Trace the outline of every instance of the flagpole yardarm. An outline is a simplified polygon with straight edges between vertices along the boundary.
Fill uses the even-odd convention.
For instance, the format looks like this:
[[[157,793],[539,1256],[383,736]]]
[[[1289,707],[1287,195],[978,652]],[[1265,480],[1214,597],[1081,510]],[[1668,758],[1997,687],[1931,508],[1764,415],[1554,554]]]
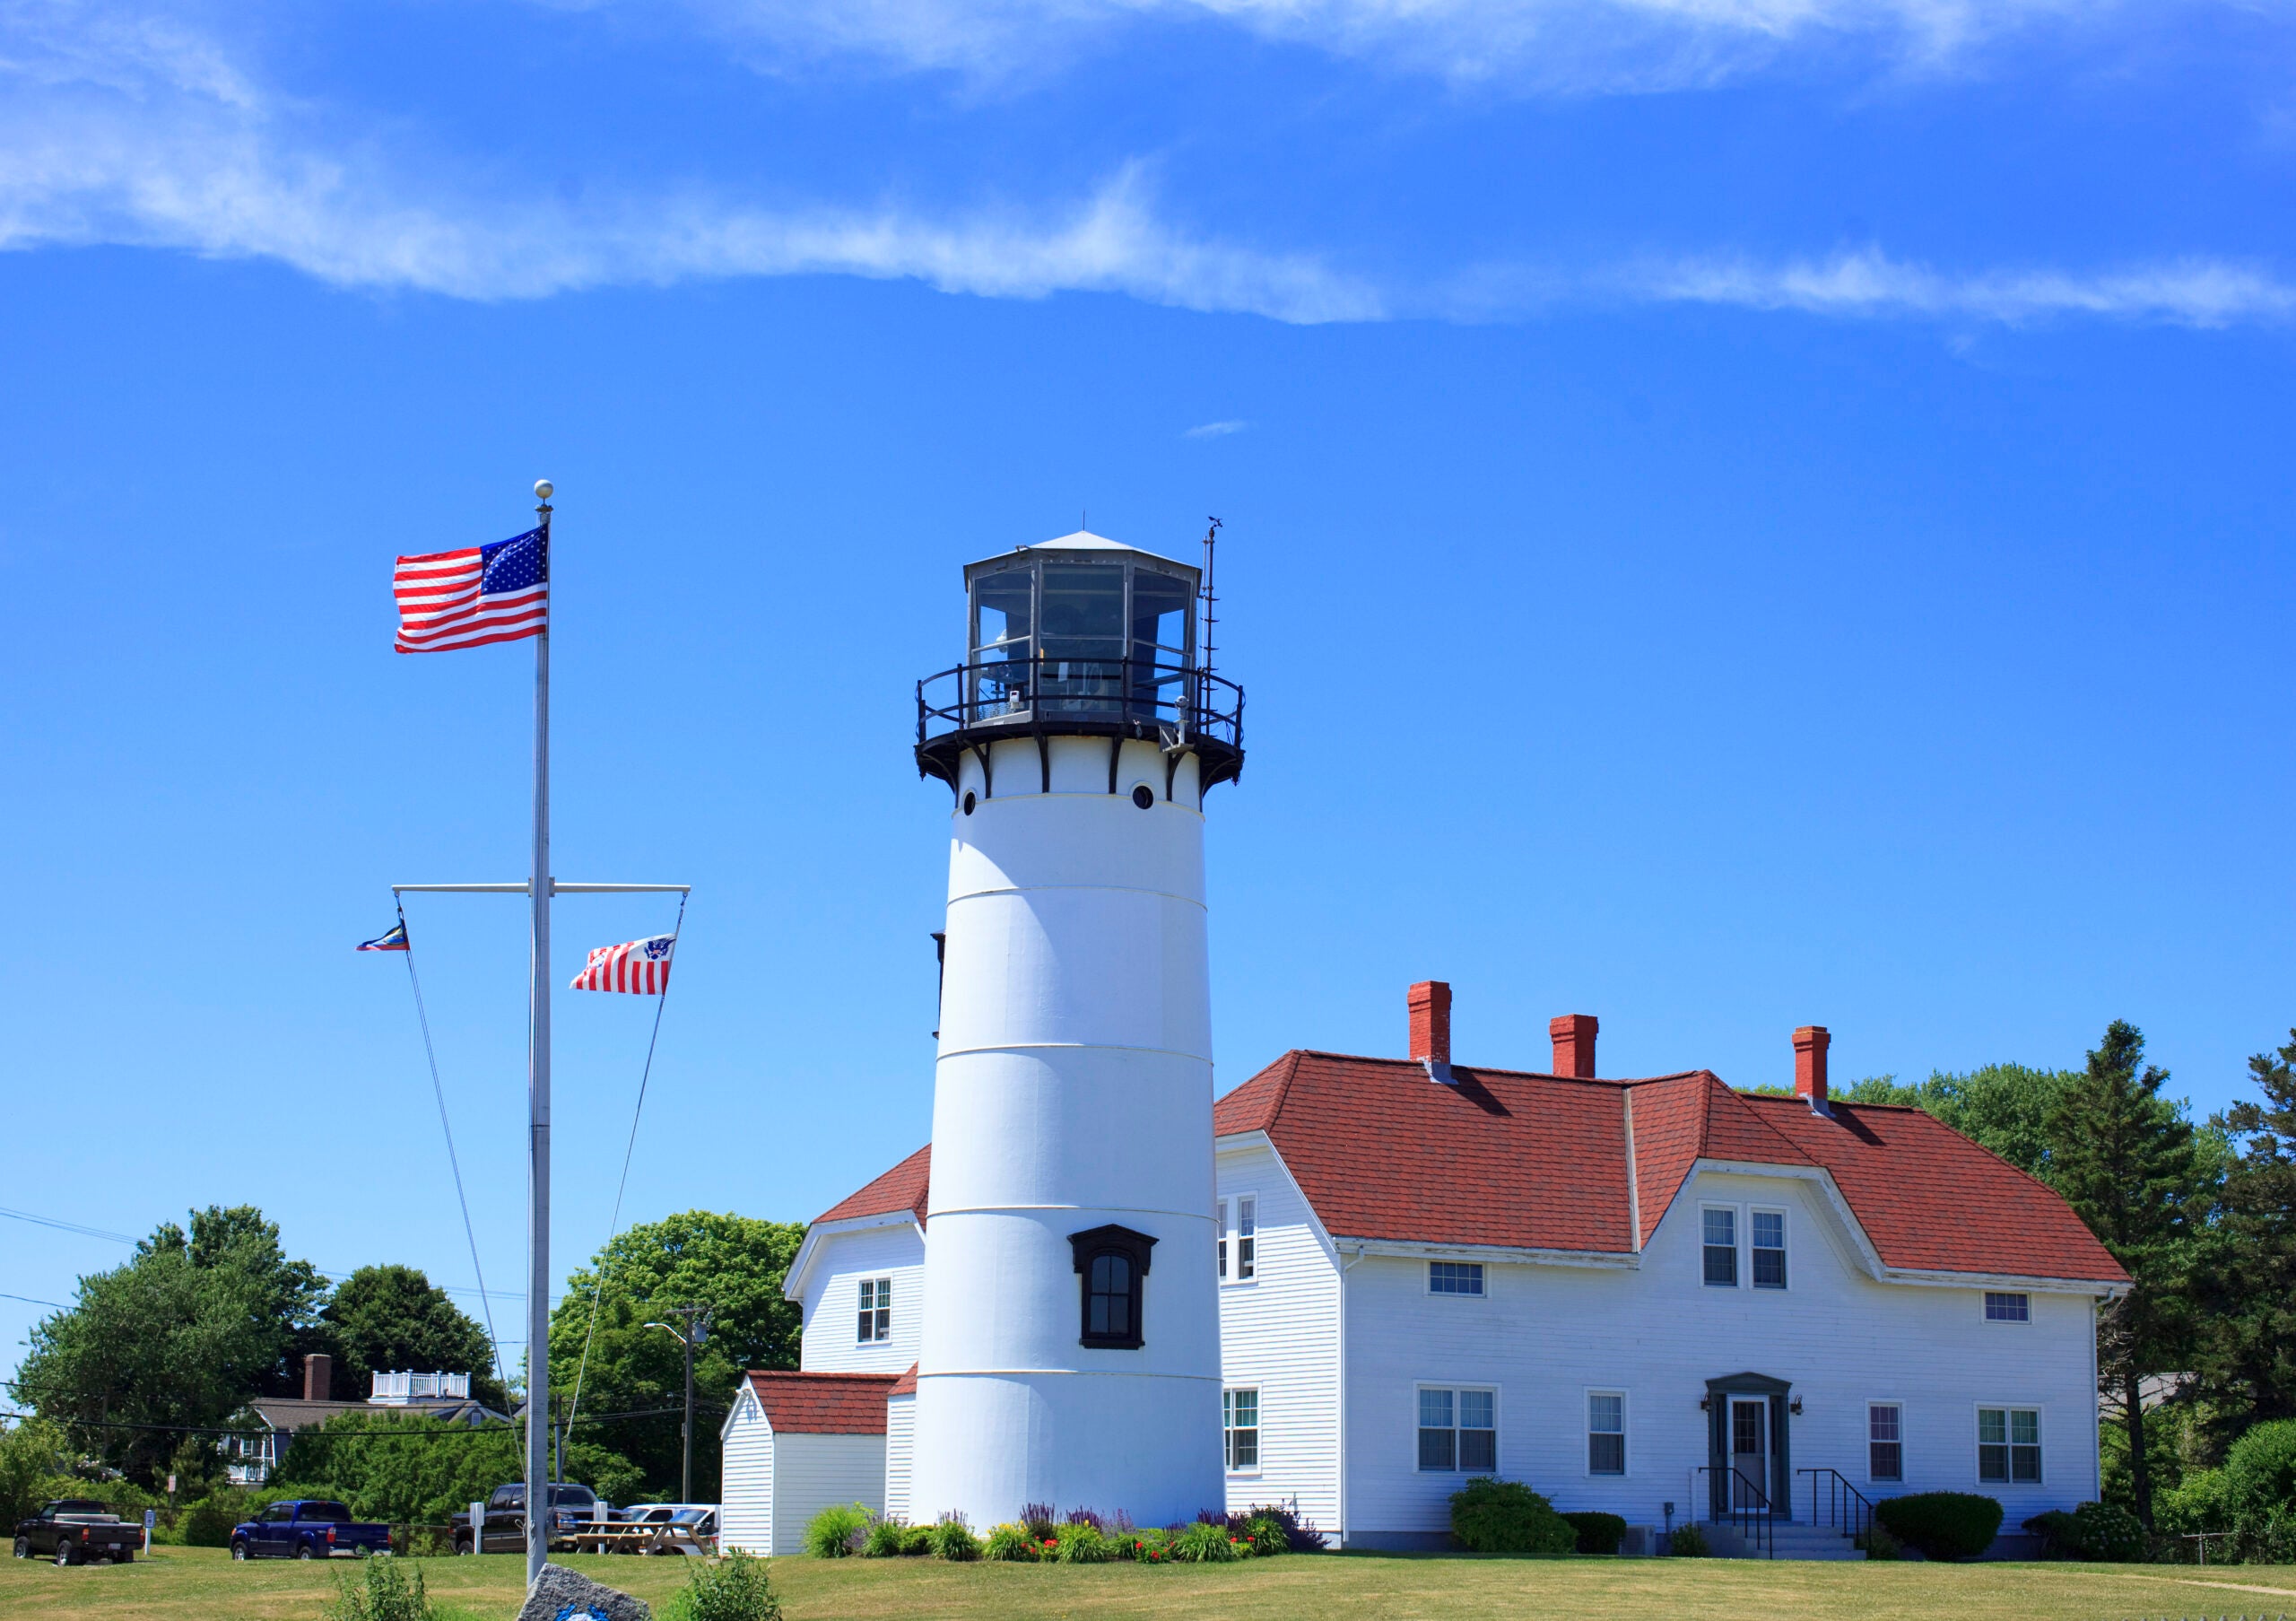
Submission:
[[[551,1120],[551,1032],[549,752],[549,629],[546,618],[535,637],[533,855],[528,891],[532,922],[530,972],[530,1181],[526,1490],[526,1573],[530,1590],[546,1562],[552,1507],[549,1494],[548,1452]],[[548,573],[552,484],[546,479],[535,484],[544,580]]]

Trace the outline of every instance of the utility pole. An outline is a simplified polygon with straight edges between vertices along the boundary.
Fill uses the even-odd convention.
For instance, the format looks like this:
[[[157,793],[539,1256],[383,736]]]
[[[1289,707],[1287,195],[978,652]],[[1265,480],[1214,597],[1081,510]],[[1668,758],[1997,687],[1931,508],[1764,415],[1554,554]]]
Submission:
[[[683,1449],[682,1502],[693,1502],[692,1474],[693,1432],[695,1405],[694,1357],[697,1346],[706,1339],[713,1308],[703,1304],[665,1309],[665,1316],[682,1318],[685,1331],[666,1322],[649,1322],[646,1326],[664,1329],[680,1340],[683,1349],[684,1376],[684,1401],[682,1436]]]

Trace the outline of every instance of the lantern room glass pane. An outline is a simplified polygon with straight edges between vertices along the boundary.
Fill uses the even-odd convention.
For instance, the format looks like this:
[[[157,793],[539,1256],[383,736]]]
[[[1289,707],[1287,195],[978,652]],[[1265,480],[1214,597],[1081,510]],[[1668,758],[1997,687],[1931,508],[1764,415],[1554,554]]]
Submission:
[[[1192,662],[1189,635],[1193,593],[1185,580],[1144,568],[1134,569],[1130,600],[1131,668],[1131,702],[1135,714],[1175,720],[1185,690],[1184,670]]]
[[[968,719],[976,721],[1001,715],[1024,713],[1029,708],[1029,664],[1033,649],[1035,569],[1023,566],[978,577],[973,583],[972,644],[968,657]]]
[[[1116,713],[1123,710],[1125,568],[1119,564],[1047,564],[1042,571],[1042,649],[1045,662],[1040,683],[1041,709],[1053,713]]]

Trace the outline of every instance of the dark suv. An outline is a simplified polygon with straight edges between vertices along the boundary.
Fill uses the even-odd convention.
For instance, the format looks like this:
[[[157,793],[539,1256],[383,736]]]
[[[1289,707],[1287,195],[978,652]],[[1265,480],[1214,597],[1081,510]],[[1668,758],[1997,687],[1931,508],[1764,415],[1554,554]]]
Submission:
[[[457,1554],[524,1552],[526,1545],[526,1490],[522,1482],[497,1486],[485,1504],[483,1532],[474,1538],[467,1510],[451,1516],[453,1546]],[[597,1511],[597,1499],[589,1487],[573,1484],[558,1484],[548,1487],[551,1518],[549,1546],[553,1548],[570,1546],[578,1529],[590,1523]]]

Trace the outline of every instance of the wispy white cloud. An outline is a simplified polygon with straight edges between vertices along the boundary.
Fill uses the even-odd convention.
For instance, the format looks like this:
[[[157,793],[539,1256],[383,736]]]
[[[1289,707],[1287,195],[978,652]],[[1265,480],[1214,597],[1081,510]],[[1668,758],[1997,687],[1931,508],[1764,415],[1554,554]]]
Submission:
[[[750,43],[768,67],[831,55],[866,57],[894,66],[996,75],[1042,70],[1144,25],[1212,22],[1264,39],[1405,71],[1530,90],[1570,92],[1648,92],[1709,86],[1774,63],[1786,52],[1848,52],[1892,68],[1935,71],[1965,60],[1986,42],[2041,24],[2098,26],[2135,11],[2125,0],[687,0],[687,10],[725,37]],[[628,0],[543,0],[589,9],[628,4]]]
[[[1243,420],[1223,420],[1203,423],[1185,430],[1182,437],[1198,440],[1229,436],[1247,430],[1252,424]]]
[[[1700,257],[1631,266],[1615,274],[1615,291],[1629,300],[1710,304],[1852,318],[1979,320],[2015,326],[2067,318],[2088,318],[2207,327],[2285,322],[2296,316],[2296,286],[2257,266],[2199,257],[2083,274],[2050,269],[1994,270],[1957,276],[1867,249],[1815,261]]]
[[[581,204],[485,194],[457,184],[452,161],[396,157],[377,142],[336,135],[308,105],[269,92],[224,51],[190,31],[102,11],[88,0],[0,1],[0,249],[108,242],[279,262],[332,284],[483,299],[536,298],[596,286],[811,273],[913,279],[949,292],[1011,299],[1098,291],[1193,310],[1251,313],[1286,322],[1527,319],[1561,309],[1635,304],[1700,304],[1841,318],[2023,324],[2080,319],[2221,327],[2296,319],[2296,288],[2266,267],[2196,256],[2080,273],[2045,266],[1956,273],[1867,249],[1814,259],[1695,256],[1583,269],[1492,266],[1432,285],[1375,282],[1307,252],[1267,249],[1191,231],[1168,219],[1138,167],[1065,205],[924,212],[889,205],[770,209],[697,189]],[[1215,438],[1249,426],[1226,420],[1187,429],[1189,438]]]

